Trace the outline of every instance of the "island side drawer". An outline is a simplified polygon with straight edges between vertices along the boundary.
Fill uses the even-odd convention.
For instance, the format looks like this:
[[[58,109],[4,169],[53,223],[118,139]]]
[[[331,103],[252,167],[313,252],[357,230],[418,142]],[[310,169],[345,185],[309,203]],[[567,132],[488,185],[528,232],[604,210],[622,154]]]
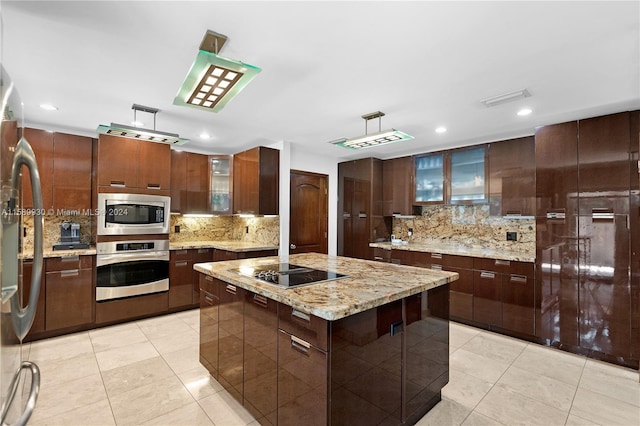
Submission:
[[[215,296],[215,297],[219,297],[219,290],[220,284],[227,284],[220,280],[213,277],[204,273],[200,273],[199,281],[199,285],[200,289]]]
[[[325,351],[328,351],[328,321],[319,317],[301,311],[279,302],[278,311],[278,328],[305,341],[315,347]]]

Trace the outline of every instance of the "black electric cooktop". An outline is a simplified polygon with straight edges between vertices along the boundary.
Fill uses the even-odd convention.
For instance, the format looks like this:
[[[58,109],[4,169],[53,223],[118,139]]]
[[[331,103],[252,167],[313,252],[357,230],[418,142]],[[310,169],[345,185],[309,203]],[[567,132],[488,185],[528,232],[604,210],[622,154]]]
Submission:
[[[267,282],[290,288],[314,283],[342,278],[347,276],[336,272],[320,270],[287,263],[278,263],[274,264],[262,265],[258,267],[234,269],[230,271],[246,276],[252,277]]]

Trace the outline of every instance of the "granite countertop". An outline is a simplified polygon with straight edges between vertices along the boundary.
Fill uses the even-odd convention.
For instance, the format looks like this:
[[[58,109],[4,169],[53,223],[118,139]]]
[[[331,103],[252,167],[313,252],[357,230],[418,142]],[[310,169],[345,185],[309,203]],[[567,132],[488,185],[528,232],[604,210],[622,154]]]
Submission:
[[[236,252],[243,252],[267,250],[279,250],[279,245],[268,245],[257,243],[227,240],[228,241],[200,241],[178,242],[170,242],[170,250],[196,249],[201,248],[212,248]]]
[[[277,256],[232,261],[200,263],[194,265],[195,270],[293,307],[302,311],[329,320],[336,320],[434,288],[458,279],[457,273],[372,261],[313,253],[289,255],[289,262],[298,265],[345,274],[349,277],[289,289],[238,274],[229,269],[247,268],[281,262]]]
[[[531,263],[535,262],[535,256],[526,253],[513,251],[507,251],[507,249],[497,249],[479,248],[453,244],[439,243],[413,243],[398,245],[387,242],[380,242],[378,243],[370,243],[369,247],[380,248],[387,250],[400,250],[426,252],[456,255],[483,258],[503,260],[527,262]]]
[[[96,250],[95,246],[91,246],[87,249],[58,250],[48,249],[43,249],[43,257],[45,258],[66,257],[71,256],[92,255],[96,255]],[[25,260],[29,259],[33,259],[33,251],[27,251],[19,254],[19,258]]]

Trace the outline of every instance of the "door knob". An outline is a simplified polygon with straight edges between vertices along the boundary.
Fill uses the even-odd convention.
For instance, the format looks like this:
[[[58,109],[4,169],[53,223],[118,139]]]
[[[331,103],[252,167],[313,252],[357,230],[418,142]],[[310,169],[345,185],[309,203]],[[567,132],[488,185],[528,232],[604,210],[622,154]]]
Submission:
[[[293,250],[294,250],[298,247],[294,244],[292,242],[290,245],[290,249]]]

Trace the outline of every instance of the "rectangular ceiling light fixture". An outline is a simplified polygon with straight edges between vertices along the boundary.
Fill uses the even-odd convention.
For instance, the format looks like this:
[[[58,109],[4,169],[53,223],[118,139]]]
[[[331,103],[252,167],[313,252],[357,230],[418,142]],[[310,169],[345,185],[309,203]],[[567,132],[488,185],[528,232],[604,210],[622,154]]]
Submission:
[[[525,98],[531,96],[527,89],[522,89],[516,91],[499,95],[484,99],[480,101],[485,107],[491,107]]]
[[[193,64],[173,101],[175,105],[189,106],[212,112],[217,112],[224,108],[228,102],[250,83],[261,70],[260,68],[235,60],[222,57],[217,54],[226,41],[226,36],[208,30],[201,44],[200,49]]]
[[[384,131],[348,139],[346,138],[330,142],[336,145],[352,149],[360,149],[384,145],[401,141],[413,139],[414,137],[396,129],[390,129]]]
[[[385,114],[385,113],[378,111],[361,116],[365,121],[365,135],[352,138],[343,138],[329,142],[335,145],[350,149],[361,149],[385,145],[387,144],[414,139],[414,137],[406,133],[392,128],[384,131],[380,131],[376,133],[368,134],[368,121],[372,119],[378,118],[379,122],[379,129],[381,126],[381,119]]]
[[[111,126],[99,125],[96,131],[100,134],[104,134],[116,136],[136,139],[154,142],[176,145],[182,145],[190,141],[190,139],[180,138],[178,134],[162,132],[158,131],[139,128],[115,123],[111,123]]]
[[[109,126],[103,125],[99,125],[97,129],[97,133],[147,141],[175,145],[182,145],[190,141],[190,139],[180,138],[178,134],[163,132],[155,130],[156,114],[161,111],[156,108],[134,104],[131,107],[134,112],[134,122],[137,122],[137,111],[153,114],[154,130],[114,123]]]

